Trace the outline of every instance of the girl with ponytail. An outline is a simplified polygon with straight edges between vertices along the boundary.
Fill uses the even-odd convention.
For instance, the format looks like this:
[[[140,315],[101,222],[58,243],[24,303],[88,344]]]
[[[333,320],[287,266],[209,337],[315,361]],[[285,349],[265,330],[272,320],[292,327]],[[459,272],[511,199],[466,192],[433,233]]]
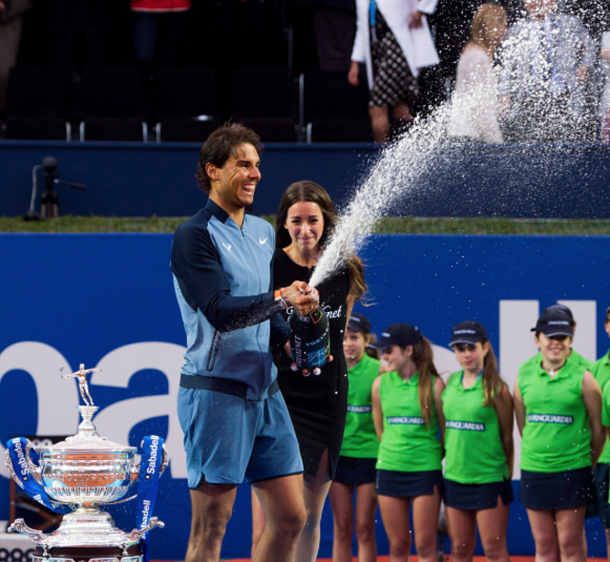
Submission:
[[[373,413],[376,432],[380,442],[377,464],[376,489],[383,521],[389,540],[391,562],[408,562],[411,545],[411,534],[409,520],[409,507],[413,506],[413,529],[419,562],[437,562],[436,538],[438,517],[443,487],[441,467],[444,426],[441,397],[444,385],[434,365],[431,345],[418,328],[409,324],[399,323],[388,327],[378,342],[372,345],[383,350],[382,367],[386,372],[374,381],[372,391]]]
[[[446,455],[444,500],[449,533],[452,546],[451,559],[456,562],[472,562],[476,541],[476,529],[477,523],[486,557],[501,562],[509,562],[506,540],[509,506],[513,499],[511,479],[513,464],[513,402],[509,389],[500,376],[494,352],[484,327],[479,322],[467,321],[454,326],[450,345],[462,370],[451,374],[442,397],[445,420],[445,441]]]

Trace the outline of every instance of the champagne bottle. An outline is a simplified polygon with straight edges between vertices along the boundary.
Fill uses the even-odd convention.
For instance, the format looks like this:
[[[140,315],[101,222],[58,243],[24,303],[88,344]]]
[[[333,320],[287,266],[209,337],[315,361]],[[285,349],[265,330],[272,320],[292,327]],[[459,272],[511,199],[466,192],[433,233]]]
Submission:
[[[326,362],[326,357],[330,352],[329,329],[328,319],[324,311],[319,306],[311,313],[303,316],[294,310],[289,319],[291,353],[293,364],[293,370],[301,369],[303,375],[308,376],[312,373],[318,376],[321,372],[321,368]]]

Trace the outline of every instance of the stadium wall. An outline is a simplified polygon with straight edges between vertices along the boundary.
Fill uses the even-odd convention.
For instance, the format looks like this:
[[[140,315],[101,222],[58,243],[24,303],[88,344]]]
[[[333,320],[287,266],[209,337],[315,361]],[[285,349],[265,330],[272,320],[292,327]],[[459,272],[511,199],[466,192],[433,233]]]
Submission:
[[[433,165],[419,169],[413,186],[405,186],[405,196],[388,212],[395,215],[428,216],[494,216],[544,218],[610,218],[610,146],[602,144],[512,144],[498,145],[446,143],[438,146],[431,160]],[[86,184],[88,188],[84,193],[59,185],[60,214],[124,216],[189,216],[204,204],[205,196],[198,190],[194,179],[200,145],[191,143],[144,143],[8,141],[0,141],[0,216],[21,216],[29,206],[32,190],[32,168],[46,156],[57,158],[59,179]],[[292,182],[307,179],[324,185],[339,206],[349,200],[355,189],[379,154],[379,147],[372,144],[269,144],[262,158],[262,178],[253,211],[257,214],[275,214],[282,191]],[[43,186],[42,172],[38,172],[37,210]]]

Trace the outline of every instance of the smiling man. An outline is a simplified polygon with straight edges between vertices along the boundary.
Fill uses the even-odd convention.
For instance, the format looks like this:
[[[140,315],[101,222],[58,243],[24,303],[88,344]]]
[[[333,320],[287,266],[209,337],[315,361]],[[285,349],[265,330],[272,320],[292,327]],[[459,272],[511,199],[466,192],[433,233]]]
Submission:
[[[305,522],[301,474],[303,467],[296,438],[284,400],[278,388],[270,346],[282,347],[288,339],[287,329],[279,311],[289,305],[306,314],[317,304],[317,293],[302,282],[272,292],[272,263],[275,246],[274,230],[266,221],[246,213],[244,208],[251,204],[261,175],[259,168],[260,138],[250,129],[240,125],[224,125],[211,134],[202,147],[199,160],[198,181],[209,197],[207,206],[177,228],[172,246],[171,265],[175,289],[187,336],[187,349],[182,369],[178,402],[178,414],[184,435],[192,509],[192,528],[185,562],[218,561],[226,526],[231,516],[237,486],[245,480],[253,485],[269,522],[253,556],[254,560],[286,562],[293,559],[295,543]]]

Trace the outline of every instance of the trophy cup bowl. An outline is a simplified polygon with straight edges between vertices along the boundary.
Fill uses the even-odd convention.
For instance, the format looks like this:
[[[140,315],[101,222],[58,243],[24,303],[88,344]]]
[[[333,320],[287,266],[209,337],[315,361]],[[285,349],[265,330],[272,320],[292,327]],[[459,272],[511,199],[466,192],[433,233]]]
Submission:
[[[26,444],[25,455],[28,468],[34,477],[44,488],[49,497],[60,503],[74,504],[80,507],[93,507],[100,504],[107,504],[132,498],[126,498],[139,475],[139,465],[136,461],[136,447],[124,447],[101,438],[96,442],[87,442],[83,440],[70,442],[71,438],[67,440],[52,446],[35,448],[40,458],[36,465],[31,459],[31,443]]]
[[[145,528],[135,529],[129,533],[122,531],[116,527],[110,515],[100,510],[99,506],[131,500],[136,494],[130,495],[139,478],[140,462],[136,455],[137,448],[118,444],[98,435],[91,420],[98,408],[92,404],[78,407],[83,420],[79,426],[77,434],[51,446],[33,447],[30,441],[26,440],[25,450],[18,449],[19,464],[25,463],[32,476],[42,487],[51,500],[57,503],[69,505],[74,511],[65,515],[57,531],[46,534],[27,526],[23,519],[18,519],[8,528],[9,533],[16,531],[30,537],[37,547],[36,552],[32,557],[34,562],[71,562],[77,561],[119,562],[142,562],[141,539],[151,528],[165,526],[154,516]],[[158,446],[158,439],[152,443],[152,454],[161,456],[160,475],[168,465],[168,456],[164,446]],[[8,450],[6,464],[13,479],[22,486],[16,474]],[[33,460],[32,449],[37,453],[38,459]]]

